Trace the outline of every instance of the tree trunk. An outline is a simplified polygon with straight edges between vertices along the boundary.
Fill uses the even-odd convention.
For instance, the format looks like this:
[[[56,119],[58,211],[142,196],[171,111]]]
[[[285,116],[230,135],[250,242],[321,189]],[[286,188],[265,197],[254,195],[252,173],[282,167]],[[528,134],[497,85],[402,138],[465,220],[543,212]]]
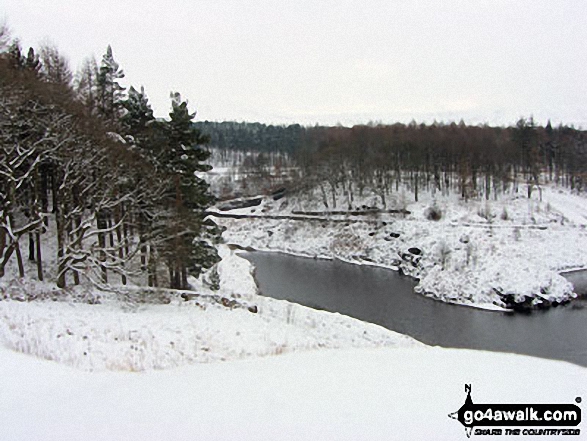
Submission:
[[[18,267],[19,271],[19,275],[20,279],[25,277],[25,273],[24,268],[22,257],[19,244],[17,239],[16,243],[15,244],[15,249],[17,260]]]
[[[181,289],[187,289],[189,288],[188,281],[188,276],[187,269],[184,264],[183,266],[182,264],[181,275]]]
[[[169,274],[169,285],[172,290],[174,287],[175,277],[173,268],[171,263],[170,262],[168,266]]]
[[[174,271],[174,288],[177,289],[181,289],[181,270],[178,263],[177,262]]]
[[[33,234],[34,233],[29,233],[29,261],[35,261],[35,248],[36,250],[35,244],[35,240]]]
[[[64,221],[59,210],[56,217],[57,239],[58,244],[57,245],[58,273],[57,286],[60,288],[66,288],[66,279],[65,275],[66,269],[64,259],[64,227],[63,225]]]
[[[98,233],[98,242],[100,250],[99,253],[99,259],[101,263],[100,268],[101,266],[102,280],[104,284],[108,283],[108,278],[107,269],[104,263],[106,260],[106,238],[105,233],[101,232],[102,233]],[[106,223],[103,213],[100,212],[96,214],[97,220],[97,226],[99,230],[105,229]]]
[[[44,280],[43,269],[42,261],[42,257],[41,250],[42,252],[41,241],[41,236],[39,232],[37,232],[36,235],[36,254],[37,270],[38,278],[39,282]]]
[[[124,257],[124,247],[122,243],[122,230],[121,232],[122,227],[119,225],[116,229],[116,234],[119,248],[118,253],[121,263],[122,271],[124,271],[124,265],[123,261]],[[121,281],[123,285],[127,285],[127,280],[126,276],[123,272],[121,275]],[[118,225],[121,219],[119,218],[118,219],[114,219]]]
[[[6,238],[6,232],[3,228],[1,229],[0,230],[0,277],[4,277],[4,271],[5,261],[7,261],[5,254],[8,250],[7,251]]]

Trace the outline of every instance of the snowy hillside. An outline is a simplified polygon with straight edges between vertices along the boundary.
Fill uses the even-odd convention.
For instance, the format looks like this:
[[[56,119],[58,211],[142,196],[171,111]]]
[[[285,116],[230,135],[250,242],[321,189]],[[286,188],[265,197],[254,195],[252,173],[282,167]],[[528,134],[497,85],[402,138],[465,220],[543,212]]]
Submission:
[[[420,342],[380,327],[347,317],[257,295],[249,262],[224,249],[219,271],[223,275],[220,292],[214,293],[199,285],[196,292],[183,292],[193,299],[185,302],[180,296],[181,292],[168,291],[164,304],[140,303],[133,301],[121,302],[119,294],[113,295],[101,294],[100,304],[89,304],[85,301],[43,301],[25,302],[6,299],[0,302],[0,344],[11,349],[86,370],[117,370],[136,371],[171,368],[187,364],[230,360],[325,348],[378,347],[403,347],[422,346]],[[22,298],[18,284],[3,288],[4,297]],[[24,285],[22,289],[30,292],[32,287]]]
[[[587,395],[587,369],[564,362],[544,360],[520,355],[428,347],[408,337],[350,318],[256,295],[249,262],[223,247],[220,267],[221,289],[215,294],[198,285],[197,292],[183,292],[193,300],[180,301],[180,292],[169,291],[161,297],[172,301],[168,304],[141,304],[128,297],[126,303],[101,293],[100,303],[40,301],[26,302],[6,299],[0,302],[0,438],[4,441],[83,441],[280,440],[392,440],[467,439],[463,426],[448,416],[464,403],[464,384],[472,384],[475,402],[573,402],[576,397]],[[16,285],[3,291],[22,296]]]
[[[258,206],[221,212],[223,216],[246,216],[242,218],[221,217],[217,220],[227,227],[224,237],[227,242],[266,251],[279,251],[313,257],[336,258],[351,262],[397,268],[421,280],[416,290],[426,295],[445,301],[489,308],[518,306],[523,307],[542,307],[572,299],[575,295],[571,284],[559,274],[564,271],[587,267],[587,197],[556,187],[545,187],[541,192],[535,191],[531,199],[522,194],[503,195],[497,200],[473,200],[465,202],[456,195],[450,197],[423,195],[418,202],[408,203],[402,191],[393,195],[388,205],[409,212],[405,214],[384,211],[368,211],[346,215],[341,212],[325,212],[316,199],[294,196],[274,201],[269,196]],[[356,201],[357,208],[378,206],[375,196]],[[431,220],[430,210],[440,213],[440,220]]]
[[[447,416],[461,407],[465,400],[464,384],[472,384],[474,402],[491,403],[549,402],[573,403],[576,397],[587,397],[587,369],[572,365],[522,356],[475,351],[431,348],[393,349],[382,348],[296,353],[275,357],[208,364],[198,364],[175,369],[142,373],[114,372],[90,373],[0,349],[0,435],[3,441],[92,441],[285,440],[370,440],[467,440],[463,425]],[[561,439],[541,435],[540,439]]]
[[[518,355],[428,347],[408,337],[357,320],[257,295],[250,264],[223,246],[219,271],[221,278],[220,292],[211,292],[194,280],[195,292],[164,291],[158,294],[163,303],[145,304],[127,287],[113,294],[89,292],[63,301],[41,300],[22,302],[26,295],[51,295],[27,284],[3,285],[0,307],[0,438],[4,441],[99,441],[168,441],[203,439],[238,440],[390,440],[467,439],[462,425],[448,416],[464,403],[464,384],[473,384],[473,398],[479,402],[572,402],[577,397],[587,395],[587,370],[580,366]],[[192,300],[180,300],[182,294]]]

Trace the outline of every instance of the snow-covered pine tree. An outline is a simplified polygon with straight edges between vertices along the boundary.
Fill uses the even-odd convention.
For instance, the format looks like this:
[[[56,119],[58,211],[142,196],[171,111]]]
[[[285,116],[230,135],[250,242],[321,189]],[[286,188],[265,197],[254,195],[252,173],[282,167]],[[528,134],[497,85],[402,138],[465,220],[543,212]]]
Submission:
[[[218,266],[214,265],[211,270],[210,269],[208,280],[207,278],[207,283],[209,287],[212,291],[216,291],[220,290],[220,280],[221,282],[220,276],[218,270]]]
[[[124,95],[125,88],[119,84],[119,80],[124,78],[124,71],[120,69],[119,65],[114,59],[112,49],[109,44],[106,51],[102,59],[97,78],[98,108],[100,115],[110,122],[115,123],[121,115],[121,111],[123,107]]]
[[[154,190],[148,197],[140,198],[135,208],[135,223],[138,230],[140,249],[141,270],[148,272],[148,286],[157,286],[156,270],[158,255],[158,242],[161,237],[160,217],[162,211],[160,205],[162,194],[158,194],[157,190],[165,186],[165,177],[158,176],[159,183],[153,188],[153,176],[136,175],[133,184],[137,186]],[[122,103],[126,113],[121,117],[122,130],[127,141],[131,145],[151,164],[157,165],[157,149],[161,144],[162,139],[161,130],[155,119],[152,109],[143,86],[138,92],[132,85],[129,90],[127,99]]]
[[[112,49],[109,44],[103,57],[101,63],[97,76],[96,86],[97,96],[97,112],[106,124],[108,131],[108,135],[113,139],[120,139],[120,117],[123,115],[124,87],[119,84],[119,80],[124,78],[124,72],[120,69],[119,65],[114,59]],[[113,211],[105,209],[100,211],[96,214],[97,218],[98,229],[104,231],[114,222]],[[106,238],[104,234],[99,232],[98,237],[99,248],[103,250],[101,260],[105,261],[107,259],[106,244]],[[103,263],[103,282],[107,283],[106,263]],[[114,242],[111,232],[110,243]]]
[[[154,114],[143,87],[141,86],[140,92],[131,86],[129,89],[127,99],[122,103],[123,107],[126,111],[121,120],[123,126],[123,130],[126,136],[130,138],[131,143],[143,148],[148,148],[149,141],[153,138],[152,131],[149,126],[153,123],[155,119]]]
[[[165,167],[172,178],[172,186],[169,190],[169,200],[173,220],[169,225],[168,236],[172,239],[166,242],[165,255],[168,264],[172,288],[187,288],[188,269],[196,278],[203,269],[209,268],[220,259],[213,244],[219,240],[220,230],[212,221],[204,221],[204,211],[213,203],[214,198],[209,191],[208,184],[196,175],[197,172],[209,171],[211,166],[203,163],[211,154],[201,146],[209,141],[193,125],[194,114],[189,113],[187,100],[183,102],[179,93],[172,93],[172,109],[169,120],[165,125],[167,140],[166,148],[159,157],[160,164]]]
[[[192,121],[197,113],[189,114],[187,101],[182,101],[179,93],[173,93],[172,98],[172,111],[170,115],[170,120],[167,124],[169,142],[167,159],[173,168],[173,172],[180,175],[181,196],[186,207],[194,209],[205,208],[215,200],[208,190],[208,185],[203,179],[196,177],[196,172],[205,172],[211,170],[211,165],[202,163],[211,156],[209,151],[201,147],[209,141],[208,137],[201,134],[199,130],[195,128]]]

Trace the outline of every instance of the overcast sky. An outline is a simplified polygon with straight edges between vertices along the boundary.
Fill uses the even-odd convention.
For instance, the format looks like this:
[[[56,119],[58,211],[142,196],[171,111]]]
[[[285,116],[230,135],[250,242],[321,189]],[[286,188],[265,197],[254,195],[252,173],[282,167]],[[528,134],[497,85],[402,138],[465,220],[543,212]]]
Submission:
[[[325,0],[274,1],[270,0],[49,0],[1,0],[0,14],[24,46],[35,46],[49,38],[70,60],[75,70],[86,56],[95,55],[99,61],[110,43],[115,57],[126,73],[125,84],[145,88],[157,115],[165,116],[170,108],[169,91],[180,91],[201,119],[313,124],[350,124],[371,122],[452,121],[506,125],[515,122],[519,117],[533,115],[538,122],[563,122],[587,128],[587,0]]]

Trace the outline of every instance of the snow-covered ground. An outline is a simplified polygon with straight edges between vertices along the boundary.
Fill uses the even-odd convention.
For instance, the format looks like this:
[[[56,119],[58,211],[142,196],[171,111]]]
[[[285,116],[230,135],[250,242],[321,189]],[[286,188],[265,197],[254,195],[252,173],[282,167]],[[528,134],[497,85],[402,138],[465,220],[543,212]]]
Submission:
[[[222,361],[326,348],[381,347],[410,347],[423,345],[411,338],[359,320],[257,295],[250,264],[223,246],[221,252],[223,259],[219,266],[221,289],[217,294],[199,285],[192,300],[185,302],[178,292],[168,294],[170,304],[153,304],[128,301],[122,302],[114,295],[103,294],[99,304],[91,304],[81,301],[40,301],[26,302],[11,300],[0,301],[0,344],[11,349],[87,370],[114,370],[135,371],[170,368],[196,362]],[[3,288],[6,296],[19,297],[18,284]],[[24,289],[31,291],[31,287],[25,284]]]
[[[0,349],[0,438],[4,441],[69,441],[294,440],[467,440],[463,426],[447,416],[461,407],[465,400],[464,384],[472,384],[472,396],[475,403],[574,403],[576,397],[587,397],[587,369],[569,364],[507,354],[433,348],[378,348],[316,351],[221,363],[199,364],[168,370],[137,373],[121,372],[88,372]],[[561,439],[542,435],[539,439]],[[584,433],[585,423],[578,426]]]
[[[195,291],[185,292],[116,286],[111,294],[81,287],[60,294],[51,284],[2,280],[0,284],[0,440],[126,440],[313,440],[466,439],[464,427],[447,415],[459,409],[465,400],[464,384],[472,384],[475,403],[574,403],[577,397],[587,397],[587,369],[573,364],[518,355],[431,347],[373,324],[257,295],[251,264],[227,246],[221,246],[220,291],[211,291],[203,280],[191,280]],[[544,190],[543,202],[516,198],[507,202],[507,219],[501,219],[502,205],[436,200],[444,215],[439,222],[428,221],[424,215],[432,200],[407,205],[412,213],[404,218],[389,214],[362,216],[311,216],[313,220],[254,219],[224,220],[227,241],[258,248],[345,259],[353,262],[410,268],[441,293],[452,289],[466,294],[468,285],[482,287],[495,279],[511,289],[540,289],[539,271],[545,271],[553,294],[569,287],[554,276],[560,270],[585,266],[584,198],[564,192]],[[235,211],[250,214],[293,216],[292,211],[316,209],[289,198],[289,206],[280,208],[284,201],[266,201],[259,207]],[[415,268],[399,255],[417,246],[423,252]],[[457,302],[493,304],[494,297],[451,298]],[[449,248],[440,274],[434,273],[442,262],[436,250],[442,240]]]
[[[573,403],[576,397],[587,397],[587,369],[572,364],[517,355],[428,347],[410,338],[354,319],[256,295],[250,263],[223,246],[220,266],[221,290],[213,293],[196,280],[194,293],[165,291],[149,298],[162,298],[170,303],[147,304],[136,301],[142,296],[127,289],[124,295],[71,292],[68,302],[48,300],[54,295],[49,286],[14,283],[2,286],[0,305],[0,439],[4,441],[84,441],[243,440],[390,440],[466,439],[464,427],[447,415],[459,409],[465,400],[464,384],[472,384],[474,402]],[[21,301],[27,292],[47,300]],[[181,293],[193,297],[188,301],[179,300]]]
[[[543,187],[541,201],[539,191],[535,190],[530,200],[523,193],[502,196],[497,200],[460,200],[458,195],[449,196],[422,194],[419,202],[409,203],[401,192],[388,197],[388,208],[406,208],[411,214],[380,213],[365,215],[315,214],[323,210],[318,199],[294,196],[276,201],[267,197],[260,206],[233,210],[224,213],[257,216],[250,219],[219,218],[218,222],[227,227],[224,237],[227,242],[266,251],[278,251],[314,257],[335,258],[357,263],[399,268],[420,280],[417,290],[426,295],[445,301],[494,309],[505,306],[503,295],[510,295],[511,299],[536,305],[564,301],[574,297],[572,285],[560,275],[562,271],[587,267],[587,197],[557,187]],[[372,196],[355,201],[356,205],[376,206],[379,200]],[[434,206],[443,214],[440,220],[428,220],[427,211]],[[300,212],[312,213],[304,220],[299,220]],[[293,216],[295,220],[267,218]],[[410,248],[420,249],[420,255],[410,252]]]

